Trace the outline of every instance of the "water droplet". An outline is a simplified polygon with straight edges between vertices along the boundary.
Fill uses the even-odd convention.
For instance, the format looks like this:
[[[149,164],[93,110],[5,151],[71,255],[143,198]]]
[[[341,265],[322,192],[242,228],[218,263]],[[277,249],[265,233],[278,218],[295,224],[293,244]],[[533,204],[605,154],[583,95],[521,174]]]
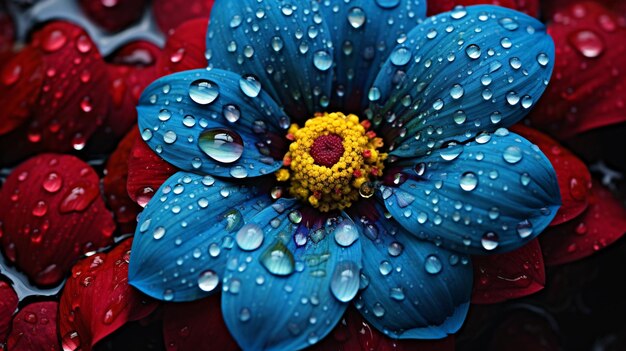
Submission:
[[[219,278],[218,274],[211,270],[206,270],[199,275],[198,282],[198,286],[202,291],[209,292],[213,291],[219,283]]]
[[[377,5],[382,8],[388,9],[396,7],[400,4],[400,0],[376,0]]]
[[[323,50],[322,50],[315,52],[313,61],[314,65],[317,69],[321,71],[325,71],[329,70],[332,66],[333,62],[333,59],[331,55],[327,52]]]
[[[442,148],[440,152],[440,157],[446,161],[451,161],[455,159],[461,155],[463,151],[464,150],[463,145],[459,145],[453,142],[451,142],[446,145],[446,147]]]
[[[524,239],[528,237],[533,234],[533,228],[532,224],[529,220],[526,220],[519,222],[517,226],[516,225],[516,230],[520,238]]]
[[[470,44],[466,49],[466,53],[468,57],[472,59],[476,59],[480,58],[481,54],[481,50],[479,46],[475,44]]]
[[[549,62],[549,56],[544,53],[539,53],[537,57],[537,62],[543,67],[547,66]]]
[[[278,241],[276,243],[265,251],[260,258],[262,265],[272,274],[282,276],[289,275],[293,273],[295,266],[295,261],[293,255],[285,245],[282,242]]]
[[[511,57],[509,61],[510,66],[514,69],[517,70],[521,68],[522,64],[521,60],[517,57]]]
[[[353,28],[357,29],[361,27],[365,24],[366,18],[365,12],[360,8],[359,7],[355,7],[351,9],[350,10],[347,18],[349,23]]]
[[[464,173],[463,173],[460,179],[460,187],[465,191],[472,191],[477,188],[478,182],[478,178],[475,173],[471,172],[466,172]]]
[[[56,51],[60,49],[64,46],[67,41],[67,37],[63,31],[59,30],[52,30],[44,39],[42,43],[42,47],[45,51],[52,52]]]
[[[337,244],[344,247],[349,247],[357,240],[359,236],[356,227],[351,224],[347,221],[342,221],[344,222],[339,223],[336,228],[334,232],[334,237]]]
[[[454,84],[450,91],[450,94],[453,99],[460,99],[464,94],[464,87],[459,84]]]
[[[239,85],[242,92],[247,96],[253,98],[257,97],[261,91],[261,84],[258,78],[253,75],[249,74],[241,77],[239,81]]]
[[[166,144],[173,144],[177,139],[177,134],[173,131],[168,131],[163,135],[163,139]]]
[[[596,58],[600,56],[604,51],[605,45],[600,36],[594,32],[590,30],[580,30],[570,34],[569,39],[570,44],[580,53],[585,57],[590,58]]]
[[[379,270],[382,275],[385,276],[391,273],[393,267],[392,266],[390,262],[386,261],[382,261],[379,266]]]
[[[158,119],[163,122],[167,121],[171,118],[172,114],[168,110],[164,109],[163,109],[159,112],[158,117]]]
[[[156,228],[155,229],[153,232],[153,237],[155,240],[159,240],[163,238],[166,232],[165,228],[161,226],[160,226]]]
[[[376,302],[372,308],[372,311],[375,316],[379,318],[381,318],[384,316],[385,312],[385,310],[381,304],[377,302],[377,304]]]
[[[424,264],[424,268],[426,272],[433,275],[437,274],[441,272],[443,267],[442,263],[439,258],[435,255],[430,255],[426,257]]]
[[[208,130],[203,132],[198,139],[198,144],[201,150],[212,159],[218,162],[225,163],[232,163],[238,161],[241,157],[244,150],[244,146],[242,138],[235,132],[225,129],[218,129],[220,128]]]
[[[390,243],[387,249],[390,256],[395,257],[400,256],[402,253],[404,249],[404,247],[401,243],[397,242],[393,242],[391,243]]]
[[[207,105],[212,103],[218,98],[219,94],[219,88],[217,84],[211,81],[203,79],[199,79],[191,83],[189,90],[189,95],[192,100],[197,103],[201,105]]]
[[[50,172],[44,179],[42,185],[44,189],[45,190],[50,193],[55,193],[61,189],[63,181],[61,177],[56,173],[54,172]]]
[[[484,249],[488,251],[491,251],[497,248],[499,244],[499,238],[497,234],[493,232],[487,232],[482,236],[481,240],[481,244]]]
[[[248,251],[252,251],[258,249],[261,245],[264,239],[263,229],[259,226],[255,224],[250,223],[243,226],[237,233],[235,238],[238,245],[242,250]]]
[[[166,301],[172,301],[174,298],[174,291],[170,289],[166,289],[163,293],[163,300]]]
[[[40,202],[39,200],[33,208],[32,213],[32,214],[37,217],[42,217],[47,213],[48,207],[46,203],[42,200]]]
[[[467,15],[467,11],[466,11],[465,7],[461,6],[456,6],[450,13],[450,17],[454,19],[461,19]]]
[[[396,49],[395,49],[390,56],[391,63],[397,66],[403,66],[407,64],[411,60],[412,54],[410,50],[404,47],[400,47]]]
[[[523,156],[522,151],[519,147],[515,146],[510,146],[505,149],[503,154],[503,158],[507,163],[514,164],[518,163],[522,158]]]
[[[331,291],[337,300],[344,302],[349,302],[355,297],[358,291],[360,283],[360,270],[357,264],[351,261],[344,261],[338,263],[335,267],[333,274],[331,278],[330,287]]]
[[[233,123],[237,122],[240,118],[241,116],[241,112],[239,108],[236,105],[232,104],[228,104],[223,106],[223,115],[228,122]]]
[[[519,28],[519,24],[513,19],[509,18],[503,18],[499,20],[500,27],[501,26],[510,31],[514,31],[518,29]]]

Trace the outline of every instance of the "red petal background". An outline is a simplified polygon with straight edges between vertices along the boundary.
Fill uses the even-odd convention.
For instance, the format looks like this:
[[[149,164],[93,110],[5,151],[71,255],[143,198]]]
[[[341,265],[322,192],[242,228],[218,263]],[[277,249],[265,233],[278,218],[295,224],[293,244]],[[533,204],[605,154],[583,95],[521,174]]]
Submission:
[[[142,207],[146,205],[160,186],[172,175],[176,173],[177,169],[162,159],[148,147],[148,145],[142,140],[140,136],[137,136],[129,157],[128,164],[128,179],[127,188],[129,196]]]
[[[569,222],[549,228],[541,235],[540,240],[546,264],[551,265],[568,263],[588,256],[609,245],[621,237],[626,233],[626,208],[606,189],[600,184],[594,181],[589,202],[589,207],[583,215]]]
[[[153,10],[157,23],[163,32],[167,33],[171,30],[175,29],[183,23],[191,19],[200,18],[207,18],[208,20],[214,0],[154,0],[154,5]]]
[[[27,161],[16,168],[7,179],[0,192],[0,220],[2,227],[0,241],[5,257],[19,267],[36,283],[42,285],[52,285],[60,282],[78,257],[84,253],[111,244],[115,225],[111,213],[106,209],[99,190],[99,178],[93,169],[76,157],[64,155],[42,154]]]
[[[147,0],[80,0],[80,4],[87,15],[101,27],[109,31],[119,31],[139,20],[143,14],[147,4]]]
[[[542,254],[539,242],[535,239],[519,249],[508,253],[473,257],[472,261],[474,270],[474,284],[472,302],[481,304],[494,303],[526,296],[543,289],[546,279]]]
[[[27,305],[19,311],[13,320],[11,332],[8,339],[8,349],[12,351],[54,351],[61,350],[58,342],[57,333],[57,317],[58,303],[55,301],[38,302]]]
[[[193,302],[187,303],[172,303],[164,305],[164,324],[163,328],[165,345],[168,351],[184,351],[207,350],[214,348],[219,347],[220,351],[239,350],[239,348],[229,332],[222,317],[220,304],[221,300],[219,294]]]
[[[567,7],[560,7],[552,16],[552,22],[548,27],[548,31],[555,41],[556,57],[554,72],[548,88],[531,114],[530,118],[534,126],[547,131],[559,138],[568,138],[591,129],[626,121],[626,87],[624,81],[626,70],[626,24],[612,11],[595,2],[576,2]]]
[[[12,317],[17,308],[18,298],[15,292],[11,286],[7,283],[3,281],[0,281],[0,345],[6,341],[6,337],[8,332]],[[1,346],[0,350],[2,350]]]
[[[127,190],[128,166],[128,161],[132,147],[139,134],[137,127],[135,125],[130,132],[119,144],[117,148],[111,155],[106,165],[106,175],[103,182],[107,203],[114,213],[115,219],[119,226],[122,233],[134,233],[137,222],[137,216],[141,209],[129,196]]]
[[[84,351],[89,351],[99,341],[119,328],[127,322],[141,319],[146,317],[156,309],[157,303],[128,285],[128,265],[132,240],[128,239],[119,244],[109,254],[99,253],[80,261],[73,267],[71,276],[67,281],[61,297],[60,310],[61,319],[59,328],[64,350],[72,351],[79,348]]]
[[[208,17],[204,17],[185,22],[174,30],[171,31],[162,55],[157,63],[157,71],[159,75],[165,75],[177,72],[199,68],[204,68],[208,65],[205,57],[206,47],[206,40],[204,35],[197,35],[197,33],[206,33],[208,26]]]

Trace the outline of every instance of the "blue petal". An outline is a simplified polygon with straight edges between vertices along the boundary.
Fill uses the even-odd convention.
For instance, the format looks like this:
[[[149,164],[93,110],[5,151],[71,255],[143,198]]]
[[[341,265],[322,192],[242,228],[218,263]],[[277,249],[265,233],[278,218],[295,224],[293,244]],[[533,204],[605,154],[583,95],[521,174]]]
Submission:
[[[266,94],[262,92],[255,98],[251,98],[242,92],[240,85],[241,77],[233,73],[219,70],[193,70],[170,75],[153,82],[143,93],[140,99],[138,109],[138,124],[144,140],[165,160],[181,169],[218,176],[238,178],[252,177],[270,173],[280,168],[285,146],[280,143],[290,123],[288,119],[274,101]],[[206,138],[206,144],[200,144],[203,134]],[[213,138],[209,135],[218,135]]]
[[[378,329],[393,338],[434,339],[442,338],[457,331],[462,325],[467,313],[472,289],[473,270],[468,256],[451,252],[426,241],[416,239],[394,220],[381,217],[384,210],[381,204],[376,204],[377,219],[369,213],[361,217],[357,224],[362,234],[363,260],[363,273],[368,283],[355,303],[356,307],[369,322]]]
[[[283,0],[273,1],[241,0],[239,1],[218,1],[213,5],[207,38],[207,42],[209,67],[225,69],[244,75],[254,75],[264,88],[277,102],[281,103],[292,118],[307,119],[328,105],[332,82],[333,49],[326,23],[322,17],[312,9],[313,1],[294,1]]]
[[[133,244],[129,269],[129,282],[144,293],[157,299],[169,301],[189,301],[198,299],[218,291],[216,287],[224,270],[227,253],[232,248],[234,240],[232,235],[244,224],[244,218],[251,218],[269,204],[269,197],[257,194],[257,189],[251,186],[231,184],[209,176],[200,176],[192,173],[178,172],[166,181],[141,213]]]
[[[256,249],[248,242],[236,246],[230,256],[223,284],[222,309],[226,324],[237,342],[245,350],[299,350],[317,342],[330,332],[342,316],[350,301],[358,292],[361,263],[361,244],[354,224],[346,215],[307,227],[305,218],[300,222],[297,202],[281,200],[252,218],[250,222],[257,226],[248,228],[264,234],[262,244]],[[354,235],[347,246],[340,246],[334,238],[337,234],[342,240]]]
[[[409,33],[407,40],[396,47],[380,72],[373,86],[380,91],[380,99],[371,104],[372,119],[375,125],[381,125],[383,134],[390,146],[393,155],[403,157],[420,156],[450,140],[463,141],[473,138],[478,132],[495,130],[500,127],[508,127],[520,120],[538,100],[546,87],[553,68],[554,58],[554,44],[539,21],[524,14],[512,10],[494,6],[473,6],[465,9],[461,8],[432,17]]]
[[[321,12],[332,34],[332,39],[335,50],[335,75],[331,109],[359,113],[368,105],[367,94],[382,64],[388,57],[391,51],[403,37],[421,21],[425,18],[426,10],[426,0],[407,0],[387,1],[354,0],[350,1],[323,1],[319,4]]]
[[[413,165],[406,162],[394,177],[399,187],[383,187],[382,196],[389,212],[409,231],[420,238],[430,240],[449,249],[474,254],[502,253],[521,247],[545,229],[553,219],[560,205],[560,194],[555,172],[551,164],[538,148],[523,138],[500,128],[494,135],[485,133],[472,142],[437,150]]]

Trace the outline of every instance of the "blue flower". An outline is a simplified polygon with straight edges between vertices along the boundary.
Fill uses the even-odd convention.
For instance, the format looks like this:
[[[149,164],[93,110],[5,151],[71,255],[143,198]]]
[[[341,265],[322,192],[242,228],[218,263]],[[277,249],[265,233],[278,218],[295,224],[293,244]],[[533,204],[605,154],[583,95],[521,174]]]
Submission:
[[[150,296],[167,301],[192,301],[222,291],[222,310],[228,328],[244,350],[298,350],[316,342],[330,332],[351,302],[373,326],[394,338],[441,338],[460,329],[468,309],[472,284],[472,270],[469,256],[512,251],[533,239],[552,221],[561,201],[553,167],[535,145],[505,129],[520,120],[539,99],[551,75],[555,47],[540,22],[521,13],[493,6],[464,7],[425,20],[424,0],[278,1],[256,0],[226,1],[216,1],[207,36],[208,69],[181,72],[157,80],[144,91],[139,104],[139,127],[145,140],[161,157],[183,170],[165,181],[141,215],[132,250],[129,275],[130,283]]]

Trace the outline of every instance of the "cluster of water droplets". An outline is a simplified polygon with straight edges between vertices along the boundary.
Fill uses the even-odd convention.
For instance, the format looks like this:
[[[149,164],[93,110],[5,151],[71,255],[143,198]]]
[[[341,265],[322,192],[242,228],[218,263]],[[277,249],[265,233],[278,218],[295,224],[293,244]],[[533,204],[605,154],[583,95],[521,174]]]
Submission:
[[[509,245],[535,237],[555,214],[554,207],[558,198],[558,189],[552,170],[543,168],[550,163],[536,146],[504,129],[498,129],[494,134],[481,132],[470,142],[463,144],[452,142],[428,156],[411,168],[405,168],[397,174],[394,186],[381,186],[381,195],[391,213],[408,228],[415,228],[414,233],[421,238],[432,240],[448,248],[476,253],[498,250],[502,239]],[[515,206],[503,199],[512,194],[516,195]],[[539,229],[535,228],[535,222],[539,222]]]
[[[380,74],[369,91],[370,109],[366,113],[375,125],[385,124],[391,127],[389,132],[390,150],[395,156],[417,156],[442,146],[445,141],[452,138],[462,141],[473,138],[477,131],[506,127],[521,119],[536,102],[547,84],[551,72],[553,52],[552,43],[539,22],[526,18],[512,17],[510,13],[493,8],[489,12],[479,9],[458,7],[449,13],[436,16],[428,20],[412,31],[407,36],[391,53]]]
[[[154,83],[148,88],[149,92],[145,93],[141,103],[149,108],[140,111],[140,125],[142,138],[158,153],[170,162],[184,169],[198,170],[211,174],[236,178],[245,178],[252,175],[269,174],[280,166],[280,161],[276,159],[281,151],[272,144],[276,138],[280,138],[290,124],[289,118],[272,102],[261,96],[262,87],[258,77],[251,75],[238,76],[227,72],[214,71],[193,74],[187,73],[185,79],[177,80],[170,83]]]

